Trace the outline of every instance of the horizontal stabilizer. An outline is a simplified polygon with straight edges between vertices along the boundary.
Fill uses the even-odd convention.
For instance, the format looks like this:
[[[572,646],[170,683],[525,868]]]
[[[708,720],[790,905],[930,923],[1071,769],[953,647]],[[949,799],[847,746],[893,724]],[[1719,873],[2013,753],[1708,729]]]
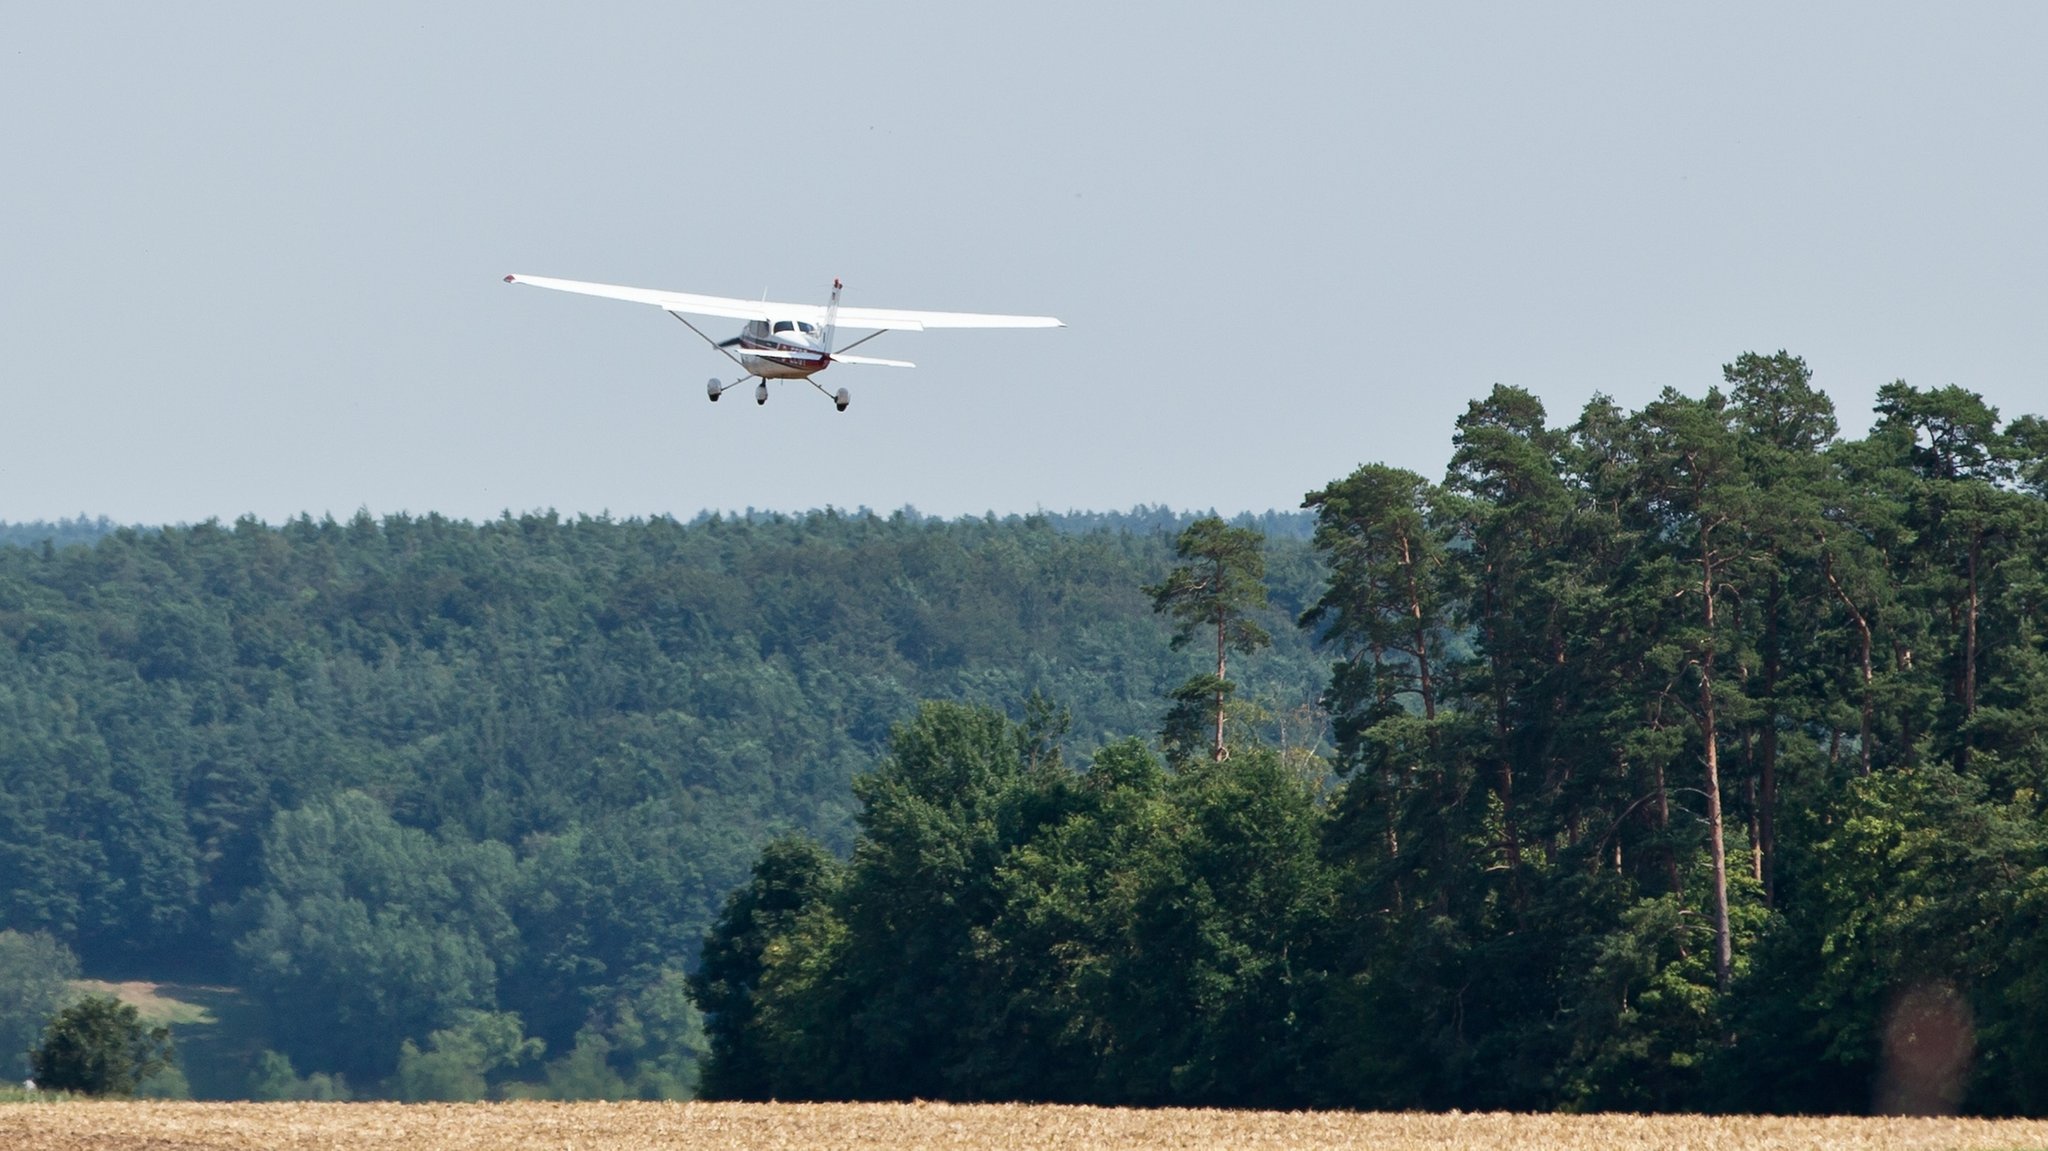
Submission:
[[[736,350],[743,357],[752,356],[799,362],[816,362],[825,359],[820,353],[778,349],[766,349],[742,347]]]
[[[857,355],[835,354],[830,357],[832,361],[844,363],[877,366],[911,368],[916,367],[914,363],[907,361]]]

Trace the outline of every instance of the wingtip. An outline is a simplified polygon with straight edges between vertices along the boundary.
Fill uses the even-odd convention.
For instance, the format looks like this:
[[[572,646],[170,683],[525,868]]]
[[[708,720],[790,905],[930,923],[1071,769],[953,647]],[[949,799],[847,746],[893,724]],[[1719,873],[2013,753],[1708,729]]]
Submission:
[[[503,277],[504,282],[509,283],[515,282],[515,274],[508,274]]]

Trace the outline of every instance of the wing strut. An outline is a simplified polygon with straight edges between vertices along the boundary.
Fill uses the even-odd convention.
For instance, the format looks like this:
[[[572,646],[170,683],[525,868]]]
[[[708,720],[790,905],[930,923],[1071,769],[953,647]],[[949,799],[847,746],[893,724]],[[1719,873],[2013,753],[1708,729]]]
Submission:
[[[853,342],[845,346],[841,351],[848,351],[861,345],[886,333],[887,329],[876,331]]]
[[[668,311],[671,316],[682,323],[719,353],[735,363],[748,376],[742,376],[742,380],[753,374],[737,357],[730,352],[725,345],[710,338],[681,314],[673,311]]]

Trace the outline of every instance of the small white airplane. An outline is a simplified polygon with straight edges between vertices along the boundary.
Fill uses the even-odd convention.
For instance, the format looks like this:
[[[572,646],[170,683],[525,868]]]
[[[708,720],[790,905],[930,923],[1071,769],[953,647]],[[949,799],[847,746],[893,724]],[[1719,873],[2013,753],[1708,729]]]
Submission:
[[[835,350],[834,339],[838,327],[872,331],[845,347],[851,350],[891,329],[916,331],[935,328],[1044,328],[1065,326],[1054,317],[839,307],[842,283],[835,278],[829,302],[823,305],[746,300],[515,274],[504,276],[505,282],[654,305],[663,309],[736,364],[745,374],[728,385],[713,377],[706,388],[712,401],[751,378],[760,380],[754,393],[758,404],[767,403],[769,379],[802,379],[833,400],[839,411],[847,409],[851,396],[844,386],[832,394],[811,377],[834,363],[913,368],[909,361],[846,354],[846,349]],[[684,314],[747,320],[740,335],[721,341],[713,340]]]

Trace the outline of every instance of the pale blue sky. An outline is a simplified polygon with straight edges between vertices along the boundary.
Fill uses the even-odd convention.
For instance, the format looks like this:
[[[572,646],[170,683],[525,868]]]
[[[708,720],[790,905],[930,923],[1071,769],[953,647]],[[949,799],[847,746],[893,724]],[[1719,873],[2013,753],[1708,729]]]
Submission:
[[[691,515],[704,508],[916,507],[937,514],[1170,505],[1264,511],[1377,459],[1440,476],[1455,415],[1498,380],[1531,388],[1563,422],[1597,389],[1633,407],[1667,384],[1699,392],[1742,350],[1802,353],[1860,434],[1875,387],[1893,378],[1979,389],[2010,414],[2048,409],[2047,5],[1295,4],[540,5],[493,4],[12,4],[0,11],[0,521],[101,513],[129,522],[409,511],[487,518],[505,509]],[[513,271],[720,294],[818,300],[840,275],[850,304],[1057,314],[1065,331],[890,333],[862,350],[919,361],[915,371],[837,366],[820,378],[855,395],[844,416],[807,387],[784,384],[764,409],[737,392],[713,408],[702,384],[731,367],[656,309],[503,285]]]

